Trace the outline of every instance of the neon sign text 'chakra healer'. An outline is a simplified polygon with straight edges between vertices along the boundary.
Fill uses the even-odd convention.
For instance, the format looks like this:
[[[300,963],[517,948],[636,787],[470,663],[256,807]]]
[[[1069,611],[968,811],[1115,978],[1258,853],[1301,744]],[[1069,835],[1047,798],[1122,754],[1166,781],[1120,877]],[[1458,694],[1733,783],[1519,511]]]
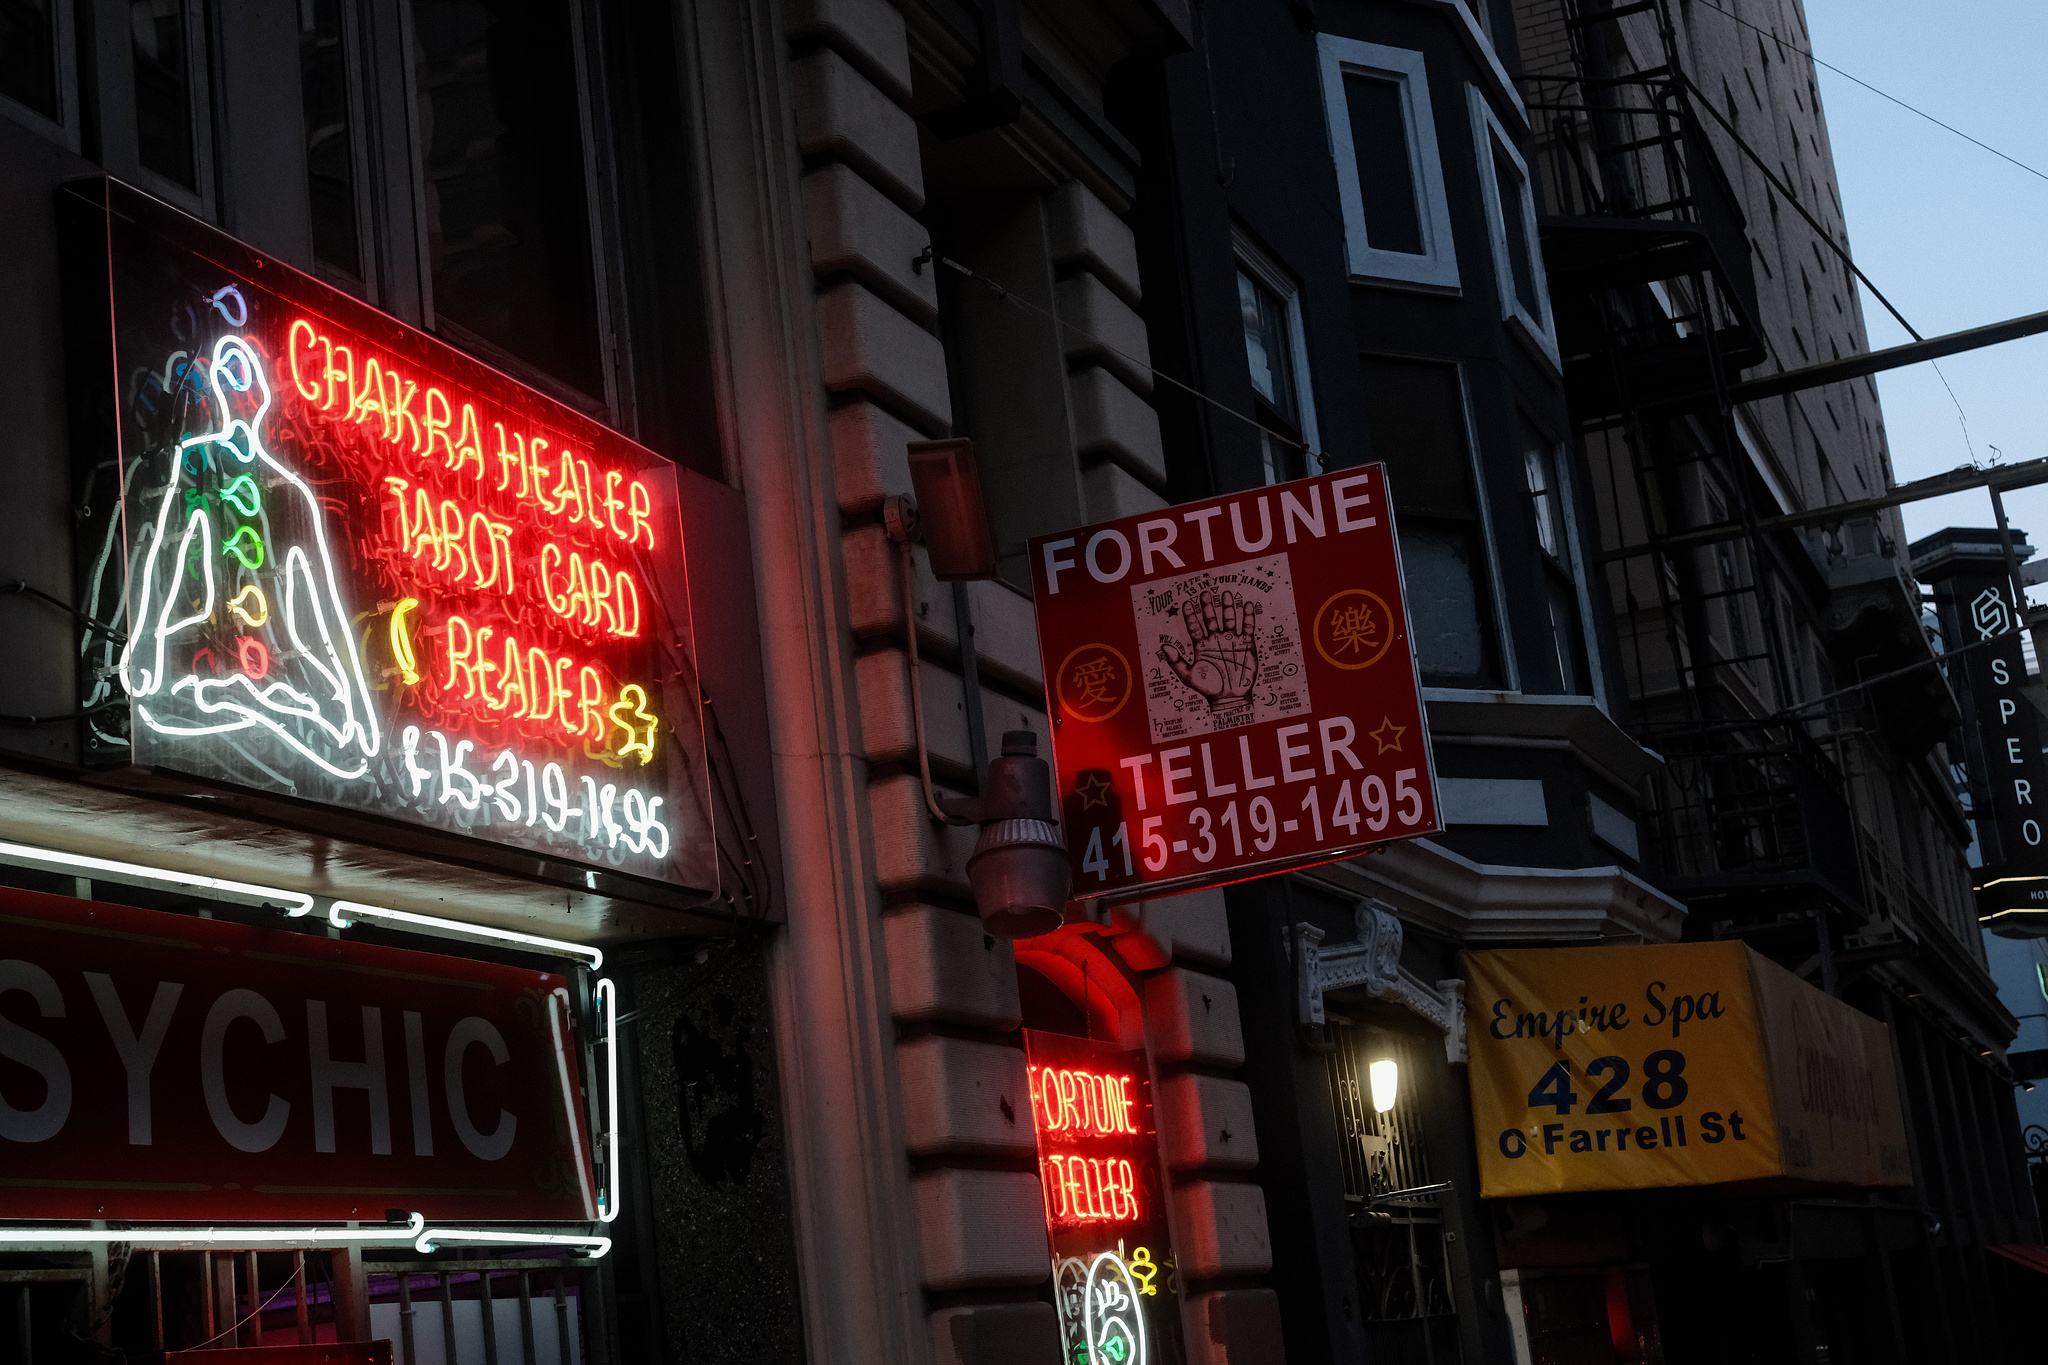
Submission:
[[[111,339],[119,392],[117,477],[87,484],[96,539],[82,548],[87,614],[123,633],[89,636],[82,646],[88,756],[358,811],[710,894],[716,885],[676,470],[657,455],[447,346],[120,185],[108,181],[79,240],[107,245],[75,279],[76,335]]]

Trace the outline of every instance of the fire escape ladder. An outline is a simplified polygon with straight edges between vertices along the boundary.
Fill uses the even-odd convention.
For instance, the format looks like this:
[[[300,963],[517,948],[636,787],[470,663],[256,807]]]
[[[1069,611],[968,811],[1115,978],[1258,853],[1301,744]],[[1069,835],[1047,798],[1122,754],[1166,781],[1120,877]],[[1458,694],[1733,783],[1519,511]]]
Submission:
[[[1742,210],[1690,104],[1662,1],[1566,0],[1574,70],[1524,77],[1535,136],[1545,262],[1554,286],[1569,400],[1623,553],[1603,558],[1611,598],[1618,604],[1633,731],[1668,760],[1646,818],[1655,878],[1697,911],[1728,912],[1745,922],[1782,915],[1827,940],[1830,914],[1862,904],[1862,874],[1842,772],[1801,723],[1771,719],[1797,699],[1780,602],[1812,568],[1756,529],[1774,507],[1739,438],[1731,389],[1743,369],[1765,358]],[[1655,13],[1662,65],[1635,69],[1618,29],[1625,16]],[[1672,541],[1704,525],[1740,525],[1747,533],[1703,548]]]

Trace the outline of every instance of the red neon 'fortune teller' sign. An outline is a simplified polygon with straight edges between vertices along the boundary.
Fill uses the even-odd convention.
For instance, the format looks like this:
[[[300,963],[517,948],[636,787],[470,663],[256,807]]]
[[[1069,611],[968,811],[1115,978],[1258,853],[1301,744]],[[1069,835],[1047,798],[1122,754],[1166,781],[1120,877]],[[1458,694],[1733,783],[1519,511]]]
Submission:
[[[1143,1053],[1124,1053],[1060,1035],[1027,1030],[1027,1071],[1032,1118],[1039,1148],[1040,1171],[1049,1227],[1056,1229],[1091,1224],[1134,1224],[1152,1218],[1157,1194],[1156,1160]]]
[[[102,233],[110,251],[95,303],[110,314],[119,392],[119,478],[94,485],[106,505],[86,609],[127,633],[91,641],[87,707],[126,696],[127,714],[102,709],[88,723],[88,752],[365,811],[698,889],[715,887],[675,470],[657,455],[456,350],[111,182]]]
[[[1092,1140],[1118,1140],[1145,1136],[1136,1125],[1138,1077],[1126,1072],[1030,1064],[1028,1074],[1034,1123],[1043,1148],[1040,1160],[1049,1220],[1055,1224],[1097,1221],[1128,1222],[1140,1217],[1136,1171],[1130,1158],[1111,1151],[1091,1154]],[[1073,1143],[1076,1149],[1062,1152],[1056,1148]]]
[[[1162,1365],[1180,1361],[1176,1270],[1167,1228],[1145,1053],[1029,1028],[1024,1033],[1030,1100],[1054,1271],[1054,1294],[1067,1360]]]

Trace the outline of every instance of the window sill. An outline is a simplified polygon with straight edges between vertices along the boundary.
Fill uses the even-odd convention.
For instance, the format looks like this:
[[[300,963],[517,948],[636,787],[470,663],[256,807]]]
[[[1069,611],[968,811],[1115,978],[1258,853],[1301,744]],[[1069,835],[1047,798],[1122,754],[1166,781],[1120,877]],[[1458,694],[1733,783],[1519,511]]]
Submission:
[[[1547,333],[1534,326],[1526,313],[1517,307],[1513,314],[1503,320],[1506,328],[1531,355],[1540,362],[1550,376],[1561,382],[1563,377],[1560,358],[1554,339]]]
[[[1432,736],[1500,737],[1509,740],[1562,740],[1595,767],[1630,789],[1664,764],[1663,756],[1636,743],[1591,696],[1547,694],[1424,687],[1422,691]]]
[[[1465,296],[1462,287],[1455,283],[1446,285],[1375,275],[1353,273],[1349,277],[1350,284],[1356,286],[1449,299],[1461,299]]]

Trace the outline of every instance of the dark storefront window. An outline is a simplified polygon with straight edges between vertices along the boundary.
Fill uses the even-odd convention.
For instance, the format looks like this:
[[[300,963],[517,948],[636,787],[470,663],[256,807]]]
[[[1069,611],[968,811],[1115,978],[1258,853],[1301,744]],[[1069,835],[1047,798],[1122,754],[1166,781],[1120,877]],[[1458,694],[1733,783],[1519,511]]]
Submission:
[[[55,121],[59,116],[54,24],[51,0],[0,0],[0,93]]]
[[[363,278],[355,163],[349,104],[349,64],[345,47],[340,0],[300,0],[300,60],[314,257],[318,262],[358,279]]]
[[[141,165],[186,189],[198,189],[192,118],[192,91],[188,44],[188,24],[185,0],[131,0],[130,13],[136,124]]]
[[[1474,489],[1465,430],[1462,393],[1455,365],[1371,356],[1362,359],[1373,455],[1388,466],[1391,499],[1397,512],[1401,553],[1416,651],[1426,686],[1484,687],[1500,685],[1494,637],[1484,530]]]
[[[584,128],[572,17],[566,3],[499,3],[493,0],[414,0],[427,239],[436,328],[461,345],[481,340],[594,397],[604,394]]]

